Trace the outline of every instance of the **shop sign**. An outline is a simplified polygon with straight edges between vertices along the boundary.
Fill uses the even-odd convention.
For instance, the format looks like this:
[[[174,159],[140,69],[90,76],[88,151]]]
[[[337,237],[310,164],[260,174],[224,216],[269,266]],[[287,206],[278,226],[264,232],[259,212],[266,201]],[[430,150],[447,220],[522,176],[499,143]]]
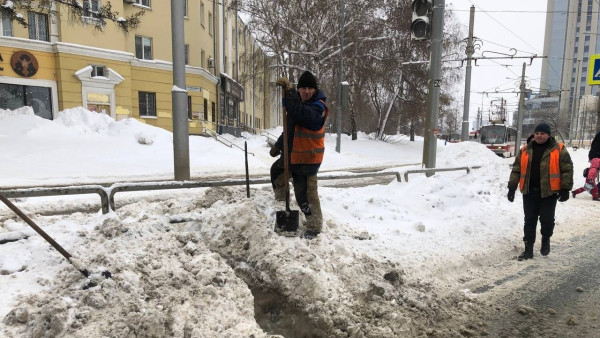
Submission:
[[[202,90],[202,88],[197,86],[186,86],[186,90],[192,92],[201,92]]]
[[[18,51],[13,54],[11,58],[11,66],[14,71],[19,75],[25,77],[30,77],[36,74],[39,68],[37,60],[34,55],[26,51]]]
[[[225,92],[226,93],[234,97],[240,101],[241,102],[245,101],[244,100],[244,90],[242,86],[238,83],[231,79],[225,76],[222,76],[221,78],[222,82],[222,85]]]

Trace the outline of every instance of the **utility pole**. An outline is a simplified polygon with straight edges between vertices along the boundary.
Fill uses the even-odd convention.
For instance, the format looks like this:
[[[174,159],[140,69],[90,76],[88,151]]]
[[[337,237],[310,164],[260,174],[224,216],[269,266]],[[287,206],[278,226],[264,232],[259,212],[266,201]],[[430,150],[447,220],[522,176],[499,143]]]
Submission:
[[[343,73],[344,69],[343,64],[343,49],[344,27],[345,23],[344,16],[344,9],[345,5],[344,0],[341,0],[340,38],[340,51],[339,74],[339,81],[338,88],[339,86],[338,97],[338,108],[336,121],[337,123],[337,131],[336,152],[341,153],[341,140],[342,118],[342,91]]]
[[[580,76],[581,60],[577,59],[577,63],[576,80],[575,86],[573,92],[571,93],[573,98],[571,116],[571,120],[569,138],[569,145],[572,145],[573,139],[577,132],[578,112],[579,91],[580,83]]]
[[[521,80],[520,87],[520,93],[518,109],[517,126],[517,134],[515,142],[515,152],[519,150],[521,146],[522,132],[523,120],[524,110],[525,88],[526,90],[525,81],[526,63],[523,63]]]
[[[183,21],[184,13],[184,5],[182,1],[178,0],[171,0],[172,51],[173,63],[172,112],[174,159],[174,177],[176,181],[190,180],[189,137],[187,106],[187,93],[185,81],[184,29],[184,25]]]
[[[477,109],[477,124],[476,128],[477,138],[480,137],[479,132],[482,126],[482,112],[479,106]]]
[[[470,89],[471,85],[471,59],[474,52],[473,39],[474,20],[475,8],[474,6],[470,6],[470,12],[469,35],[467,41],[467,45],[465,50],[467,57],[466,74],[465,81],[464,104],[464,108],[462,126],[461,141],[468,141],[469,131]]]
[[[438,124],[439,99],[441,80],[441,54],[445,0],[434,0],[432,20],[432,31],[431,54],[430,63],[429,82],[428,109],[429,107],[428,118],[429,125],[426,128],[426,132],[424,136],[425,140],[429,140],[428,144],[423,148],[427,147],[427,152],[425,157],[425,168],[435,168],[436,162],[436,156]],[[426,176],[431,176],[435,173],[427,173]]]

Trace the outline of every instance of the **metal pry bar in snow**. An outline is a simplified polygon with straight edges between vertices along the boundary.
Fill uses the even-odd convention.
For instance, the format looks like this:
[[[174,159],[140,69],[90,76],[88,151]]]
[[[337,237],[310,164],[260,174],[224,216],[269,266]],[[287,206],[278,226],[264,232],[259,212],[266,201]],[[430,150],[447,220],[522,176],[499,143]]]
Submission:
[[[6,205],[22,219],[30,226],[49,243],[60,253],[79,271],[86,277],[89,277],[90,273],[83,265],[80,260],[77,259],[72,256],[46,233],[34,222],[9,200],[5,196],[0,193],[0,200]],[[107,278],[111,276],[110,272],[106,271],[101,274]]]

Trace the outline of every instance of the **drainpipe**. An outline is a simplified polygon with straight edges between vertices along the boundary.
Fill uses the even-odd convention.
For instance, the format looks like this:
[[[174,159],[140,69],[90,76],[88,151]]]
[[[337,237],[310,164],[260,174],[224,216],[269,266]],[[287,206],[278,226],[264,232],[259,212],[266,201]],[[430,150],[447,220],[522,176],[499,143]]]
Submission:
[[[218,1],[213,1],[213,42],[214,64],[214,74],[217,78],[216,91],[216,113],[215,115],[216,121],[214,121],[215,125],[215,132],[218,133],[218,129],[220,118],[221,105],[220,96],[221,95],[220,90],[221,83],[220,70],[220,55],[218,46],[219,40],[218,40],[217,17],[217,11]]]
[[[50,41],[51,43],[55,43],[59,42],[59,32],[58,19],[57,15],[53,14],[50,14],[50,28],[49,26],[50,34]],[[56,13],[56,3],[52,1],[51,8],[51,13]]]

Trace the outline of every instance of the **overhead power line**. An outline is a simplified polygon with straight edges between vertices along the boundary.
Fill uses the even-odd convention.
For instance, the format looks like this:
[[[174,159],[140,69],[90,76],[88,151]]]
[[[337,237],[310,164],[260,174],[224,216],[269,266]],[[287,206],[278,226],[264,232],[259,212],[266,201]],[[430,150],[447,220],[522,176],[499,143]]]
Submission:
[[[487,13],[486,12],[486,11],[481,9],[480,7],[475,4],[470,0],[468,1],[474,6],[478,8],[478,9],[489,17],[496,22],[506,30],[516,37],[518,39],[530,47],[534,50],[536,50],[537,49],[521,38],[521,36],[515,33],[491,15]]]

